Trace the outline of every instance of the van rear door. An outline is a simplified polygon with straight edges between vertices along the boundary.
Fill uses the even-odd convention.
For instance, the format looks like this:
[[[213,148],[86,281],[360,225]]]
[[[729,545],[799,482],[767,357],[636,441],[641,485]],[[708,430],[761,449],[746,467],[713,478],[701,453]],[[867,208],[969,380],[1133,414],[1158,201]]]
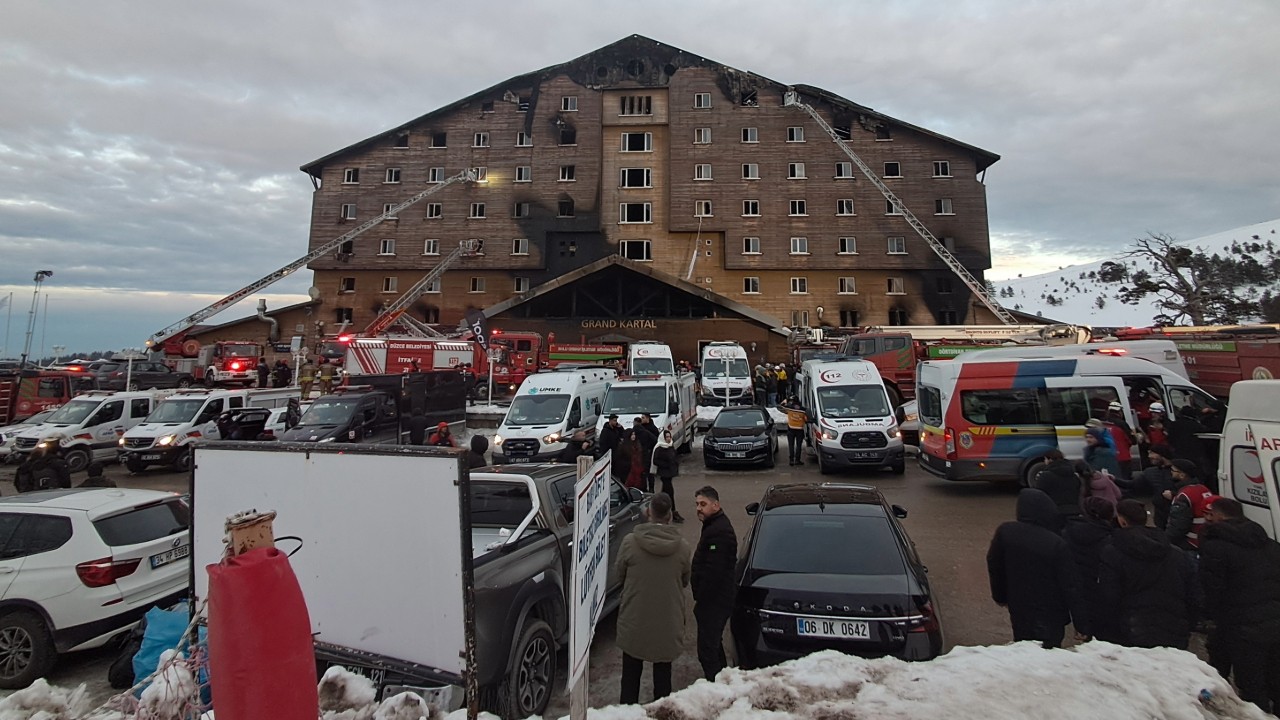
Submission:
[[[1253,450],[1244,445],[1231,448],[1231,464],[1228,470],[1231,484],[1228,492],[1244,506],[1245,516],[1263,525],[1271,539],[1280,538],[1280,482],[1277,475],[1280,470],[1280,424],[1273,420],[1248,420],[1244,432],[1246,442],[1252,440]]]
[[[1125,418],[1133,425],[1134,419],[1129,407],[1127,395],[1119,378],[1107,377],[1046,377],[1047,407],[1049,419],[1054,426],[1058,447],[1068,459],[1083,457],[1086,423],[1092,418],[1104,418],[1110,403],[1118,401],[1122,404]]]

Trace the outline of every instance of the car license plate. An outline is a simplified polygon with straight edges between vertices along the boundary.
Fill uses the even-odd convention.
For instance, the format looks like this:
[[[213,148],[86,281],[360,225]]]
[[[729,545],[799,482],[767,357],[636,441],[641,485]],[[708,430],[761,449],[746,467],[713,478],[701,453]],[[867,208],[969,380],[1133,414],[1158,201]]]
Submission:
[[[797,634],[803,636],[834,638],[871,640],[870,623],[866,621],[818,618],[797,618]]]
[[[855,452],[851,454],[854,459],[876,459],[879,457],[879,453],[873,452],[868,452],[865,451],[861,452]]]
[[[514,457],[510,459],[512,463],[529,463],[531,458],[526,457]]]
[[[150,557],[150,564],[153,569],[163,566],[190,555],[190,544],[177,547]]]
[[[724,455],[728,458],[745,458],[747,452],[743,451],[727,451]]]
[[[141,460],[146,461],[158,461],[161,459],[161,455],[157,454],[147,454],[141,456]]]

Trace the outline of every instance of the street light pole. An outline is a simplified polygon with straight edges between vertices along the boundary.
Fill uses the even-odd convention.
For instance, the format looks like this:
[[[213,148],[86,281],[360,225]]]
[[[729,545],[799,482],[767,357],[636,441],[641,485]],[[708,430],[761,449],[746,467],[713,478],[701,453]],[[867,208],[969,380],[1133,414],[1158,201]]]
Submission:
[[[52,365],[58,365],[61,357],[62,352],[66,349],[66,345],[52,345],[52,349],[55,353]]]
[[[54,274],[51,270],[38,270],[34,277],[35,288],[27,325],[24,347],[19,366],[19,371],[25,370],[27,359],[29,355],[34,330],[40,290],[44,280]]]

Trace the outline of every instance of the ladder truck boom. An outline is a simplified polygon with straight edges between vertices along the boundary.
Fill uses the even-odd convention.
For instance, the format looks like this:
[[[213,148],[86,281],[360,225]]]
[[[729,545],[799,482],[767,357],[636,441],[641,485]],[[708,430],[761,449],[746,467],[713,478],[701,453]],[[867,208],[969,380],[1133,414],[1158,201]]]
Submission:
[[[365,329],[362,333],[364,337],[373,337],[383,333],[399,320],[403,322],[410,317],[404,315],[412,303],[421,297],[444,273],[461,256],[474,254],[479,250],[478,241],[468,240],[462,242],[446,256],[428,273],[380,313]],[[423,323],[411,322],[405,323],[413,334],[424,333],[440,336]]]
[[[1015,318],[1000,305],[984,285],[974,277],[905,205],[864,161],[842,140],[837,132],[820,115],[814,108],[801,100],[798,92],[789,89],[784,96],[784,106],[794,106],[808,114],[841,149],[894,207],[925,242],[964,283],[975,296],[1005,324],[1015,324]]]
[[[473,170],[467,169],[456,174],[389,209],[377,217],[367,221],[348,232],[265,276],[169,326],[153,334],[146,342],[147,347],[158,346],[178,334],[211,317],[251,295],[272,285],[317,259],[338,249],[343,244],[355,238],[402,211],[450,185],[460,182],[475,182],[477,178]]]

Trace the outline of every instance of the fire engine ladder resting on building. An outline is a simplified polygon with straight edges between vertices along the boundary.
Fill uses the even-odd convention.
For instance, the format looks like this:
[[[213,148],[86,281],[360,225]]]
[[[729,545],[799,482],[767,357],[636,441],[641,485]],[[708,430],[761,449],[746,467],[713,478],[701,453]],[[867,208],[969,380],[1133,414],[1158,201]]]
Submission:
[[[965,284],[974,295],[1005,324],[1015,324],[1015,318],[998,303],[985,286],[972,275],[905,205],[872,170],[840,137],[838,133],[825,121],[813,107],[801,101],[797,91],[786,91],[783,105],[796,107],[807,113],[832,139],[897,210],[926,243]]]
[[[363,337],[373,337],[381,334],[398,322],[408,330],[410,334],[425,337],[443,338],[444,336],[425,323],[405,314],[410,306],[441,278],[450,265],[463,256],[474,256],[481,250],[480,240],[464,240],[446,256],[426,275],[402,295],[384,309],[362,332]]]
[[[249,296],[272,285],[317,259],[338,249],[345,243],[357,237],[386,220],[395,217],[402,211],[450,185],[459,182],[474,182],[478,179],[472,170],[466,169],[452,176],[403,202],[388,209],[381,215],[366,222],[337,238],[321,246],[283,267],[171,325],[153,334],[147,341],[147,347],[158,346],[174,336],[213,316]]]

